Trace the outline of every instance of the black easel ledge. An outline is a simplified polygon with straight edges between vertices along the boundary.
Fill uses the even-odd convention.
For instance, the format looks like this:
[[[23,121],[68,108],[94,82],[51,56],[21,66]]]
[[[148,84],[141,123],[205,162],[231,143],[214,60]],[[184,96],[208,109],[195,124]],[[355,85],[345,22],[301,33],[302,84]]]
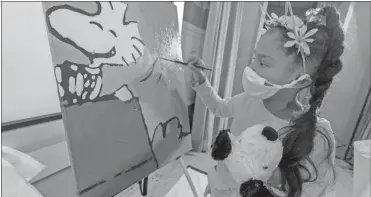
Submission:
[[[49,122],[62,119],[62,114],[60,113],[54,113],[52,114],[44,115],[30,118],[13,121],[2,123],[1,128],[1,132],[6,132],[17,129],[35,125]]]

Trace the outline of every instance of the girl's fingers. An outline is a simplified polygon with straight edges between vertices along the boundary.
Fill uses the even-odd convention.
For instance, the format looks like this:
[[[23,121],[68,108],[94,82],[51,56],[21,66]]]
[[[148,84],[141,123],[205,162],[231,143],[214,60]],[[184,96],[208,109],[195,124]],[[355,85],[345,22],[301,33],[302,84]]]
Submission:
[[[202,60],[198,57],[194,56],[195,57],[190,57],[187,62],[189,64],[197,65],[202,64]]]
[[[187,61],[188,62],[193,61],[198,59],[198,57],[197,56],[193,56],[193,55],[189,57]]]
[[[198,73],[201,73],[201,71],[197,68],[191,64],[192,65],[187,66],[191,69],[191,71]]]
[[[188,63],[188,65],[197,65],[198,64],[197,60],[190,60]]]

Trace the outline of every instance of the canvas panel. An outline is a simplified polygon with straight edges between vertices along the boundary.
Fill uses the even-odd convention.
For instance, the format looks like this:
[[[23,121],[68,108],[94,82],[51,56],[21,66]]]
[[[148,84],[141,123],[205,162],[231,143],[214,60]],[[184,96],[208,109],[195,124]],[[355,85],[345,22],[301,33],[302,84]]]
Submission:
[[[77,182],[78,193],[82,196],[90,197],[97,196],[102,197],[111,196],[130,186],[159,168],[191,149],[189,121],[186,108],[181,98],[177,94],[171,93],[163,81],[165,69],[171,69],[182,76],[182,68],[169,62],[157,61],[156,57],[160,56],[173,59],[181,59],[181,51],[176,8],[171,2],[43,2],[44,9],[55,75],[59,93],[72,163]],[[147,49],[154,58],[153,64],[144,64],[141,60]]]

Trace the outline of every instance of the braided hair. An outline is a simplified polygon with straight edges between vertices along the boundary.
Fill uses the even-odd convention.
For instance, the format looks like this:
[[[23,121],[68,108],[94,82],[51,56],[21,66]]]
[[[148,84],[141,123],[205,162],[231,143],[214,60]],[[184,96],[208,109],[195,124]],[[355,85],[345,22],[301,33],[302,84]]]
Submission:
[[[297,197],[301,196],[303,190],[302,186],[304,182],[315,181],[318,175],[316,167],[309,157],[313,149],[315,136],[317,132],[323,135],[327,140],[329,148],[328,158],[333,149],[327,137],[317,129],[317,123],[318,111],[321,106],[324,97],[332,82],[335,75],[339,73],[342,67],[342,62],[340,58],[344,51],[344,32],[341,26],[339,12],[333,7],[325,7],[322,11],[326,19],[326,25],[319,25],[313,22],[307,22],[308,31],[314,28],[318,28],[317,33],[313,35],[314,43],[308,43],[310,48],[311,54],[304,60],[314,65],[316,71],[311,76],[313,82],[310,88],[311,96],[309,103],[310,107],[306,112],[292,120],[290,126],[283,128],[286,134],[284,135],[283,142],[284,150],[282,159],[279,166],[282,176],[282,189],[288,193],[288,197]],[[308,169],[299,162],[304,160],[308,161],[315,170],[315,178],[310,174]],[[283,27],[278,26],[274,28],[282,33],[282,41],[285,42],[290,39],[287,36],[287,30]],[[292,48],[284,48],[288,54],[294,54],[296,49]],[[305,179],[300,172],[301,169],[309,173],[309,178]],[[298,55],[296,61],[302,61]]]

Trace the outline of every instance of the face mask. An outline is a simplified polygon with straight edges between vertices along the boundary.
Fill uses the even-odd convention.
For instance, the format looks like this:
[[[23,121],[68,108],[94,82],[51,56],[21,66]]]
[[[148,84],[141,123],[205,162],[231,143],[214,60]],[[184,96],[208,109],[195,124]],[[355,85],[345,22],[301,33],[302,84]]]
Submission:
[[[246,67],[243,74],[242,84],[243,84],[244,91],[251,96],[263,99],[266,99],[272,96],[280,90],[286,88],[301,88],[306,86],[311,83],[310,75],[306,74],[301,76],[297,79],[288,84],[282,85],[277,85],[269,82],[264,78],[258,75],[254,70],[249,67]]]

